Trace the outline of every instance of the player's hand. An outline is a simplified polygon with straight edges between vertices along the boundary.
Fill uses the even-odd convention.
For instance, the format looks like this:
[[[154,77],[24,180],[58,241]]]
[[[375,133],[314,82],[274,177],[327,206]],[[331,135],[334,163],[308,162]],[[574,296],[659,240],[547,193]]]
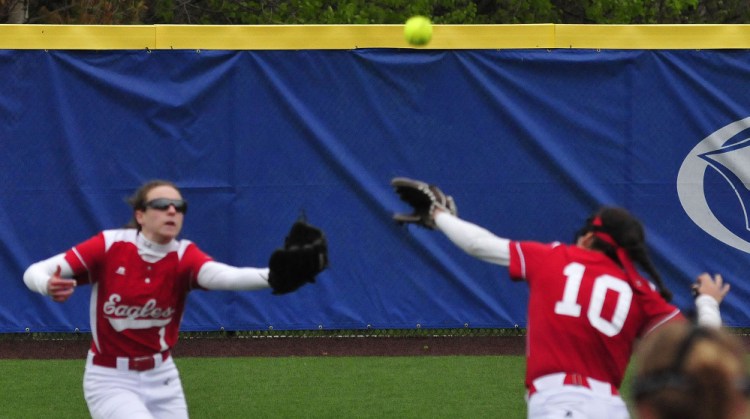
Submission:
[[[76,285],[76,281],[72,279],[65,279],[60,277],[61,269],[59,265],[56,271],[50,278],[47,284],[47,291],[54,301],[59,302],[64,302],[73,294]]]
[[[723,277],[719,274],[715,274],[713,278],[708,273],[704,273],[697,277],[695,284],[693,286],[693,291],[698,295],[708,295],[714,298],[720,303],[728,293],[730,289],[730,285],[723,282]]]

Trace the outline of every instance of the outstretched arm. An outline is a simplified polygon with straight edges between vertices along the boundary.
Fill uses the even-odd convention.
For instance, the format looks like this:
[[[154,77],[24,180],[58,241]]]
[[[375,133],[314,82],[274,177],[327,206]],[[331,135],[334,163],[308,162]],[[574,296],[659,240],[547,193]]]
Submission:
[[[721,315],[719,305],[730,290],[729,284],[725,284],[721,275],[716,273],[713,278],[707,273],[703,273],[697,279],[693,289],[698,295],[695,301],[697,314],[697,323],[703,326],[716,327],[720,327],[722,323]]]
[[[37,262],[28,267],[24,274],[23,278],[27,287],[32,291],[51,296],[54,301],[60,302],[64,302],[73,294],[76,284],[76,280],[65,278],[72,276],[73,272],[70,266],[65,259],[62,253],[45,260]]]
[[[447,212],[437,209],[433,215],[437,228],[441,231],[457,246],[470,255],[487,262],[504,266],[508,266],[510,263],[509,239],[499,237],[484,228],[463,220]]]
[[[219,290],[256,290],[268,288],[272,288],[275,294],[279,295],[293,292],[305,284],[315,282],[315,277],[328,267],[328,260],[327,241],[322,230],[301,219],[295,222],[285,239],[283,248],[275,250],[269,258],[269,268],[236,267],[213,261],[206,262],[200,269],[197,280],[199,285],[206,289]]]
[[[209,261],[202,266],[199,272],[197,279],[200,286],[207,289],[216,290],[256,290],[269,288],[268,278],[269,274],[269,268],[236,267],[215,261]]]

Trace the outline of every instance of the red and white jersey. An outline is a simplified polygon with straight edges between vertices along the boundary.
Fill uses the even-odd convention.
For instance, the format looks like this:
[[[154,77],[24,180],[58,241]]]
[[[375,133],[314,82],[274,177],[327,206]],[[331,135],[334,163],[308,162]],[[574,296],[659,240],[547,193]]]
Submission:
[[[177,341],[188,292],[194,288],[198,288],[197,275],[202,265],[212,259],[188,240],[175,240],[163,246],[149,241],[134,229],[105,230],[65,252],[65,258],[73,270],[75,279],[80,283],[90,283],[92,287],[90,317],[93,340],[91,349],[95,353],[113,356],[134,357],[149,355],[170,349]]]
[[[510,258],[509,273],[514,280],[526,280],[530,289],[528,310],[527,365],[526,381],[527,387],[534,379],[548,374],[562,372],[575,373],[620,386],[636,339],[663,322],[682,317],[679,309],[665,301],[649,282],[641,277],[628,282],[623,269],[603,253],[568,245],[511,241],[510,246]]]

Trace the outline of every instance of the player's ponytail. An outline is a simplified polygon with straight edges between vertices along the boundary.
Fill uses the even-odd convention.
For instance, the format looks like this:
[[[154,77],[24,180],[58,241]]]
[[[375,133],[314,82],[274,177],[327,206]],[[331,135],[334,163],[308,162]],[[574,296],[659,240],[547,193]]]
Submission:
[[[658,288],[661,295],[667,301],[671,301],[672,293],[667,289],[649,256],[645,239],[645,231],[640,221],[623,208],[611,207],[603,207],[587,220],[587,225],[583,231],[599,231],[607,234],[615,243],[609,243],[600,237],[595,236],[591,247],[603,252],[622,267],[623,263],[618,256],[616,246],[623,248],[630,259],[642,269],[652,280]]]

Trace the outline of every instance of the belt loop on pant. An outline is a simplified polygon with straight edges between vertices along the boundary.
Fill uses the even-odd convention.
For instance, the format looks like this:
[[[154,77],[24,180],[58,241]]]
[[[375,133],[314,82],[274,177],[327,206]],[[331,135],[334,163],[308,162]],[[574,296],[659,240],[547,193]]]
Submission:
[[[587,388],[591,388],[589,384],[588,378],[580,374],[574,373],[567,373],[564,378],[563,385],[567,385],[580,386]]]
[[[138,357],[117,357],[106,355],[90,353],[92,364],[104,367],[113,368],[120,370],[141,371],[147,371],[159,366],[171,356],[169,350],[156,354]]]
[[[620,394],[615,386],[610,383],[594,379],[575,373],[556,373],[543,376],[536,379],[529,385],[528,392],[528,397],[536,392],[552,388],[560,388],[564,386],[573,386],[582,387],[600,393],[606,393],[616,396]]]

